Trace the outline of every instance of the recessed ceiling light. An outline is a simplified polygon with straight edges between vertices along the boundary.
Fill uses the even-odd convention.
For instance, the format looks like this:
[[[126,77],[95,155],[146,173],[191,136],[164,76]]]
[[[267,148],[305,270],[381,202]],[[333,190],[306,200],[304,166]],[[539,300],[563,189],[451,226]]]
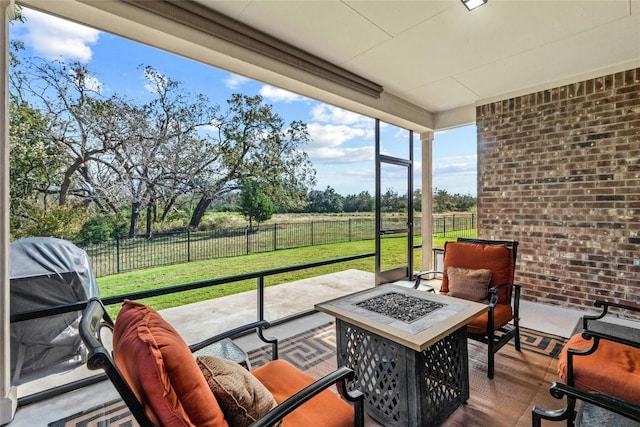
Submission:
[[[462,2],[465,6],[470,11],[486,3],[487,3],[488,0],[461,0]]]

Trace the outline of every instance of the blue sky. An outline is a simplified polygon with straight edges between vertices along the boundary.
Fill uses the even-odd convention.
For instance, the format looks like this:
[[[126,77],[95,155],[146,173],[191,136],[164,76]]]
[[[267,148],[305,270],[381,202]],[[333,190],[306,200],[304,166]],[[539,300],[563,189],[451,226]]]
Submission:
[[[306,123],[313,142],[304,147],[317,171],[317,189],[322,190],[329,186],[341,195],[356,194],[364,190],[374,193],[374,123],[373,119],[303,97],[283,90],[109,34],[27,9],[24,12],[26,23],[15,22],[11,27],[11,37],[23,41],[26,47],[26,55],[68,61],[77,60],[85,63],[92,72],[97,86],[106,97],[116,93],[132,99],[145,99],[148,95],[141,66],[149,65],[171,78],[182,82],[188,92],[204,94],[216,104],[223,106],[232,93],[260,94],[286,122],[300,120]],[[476,130],[474,125],[436,133],[433,150],[433,187],[453,193],[476,195]],[[382,128],[383,150],[386,154],[399,155],[405,152],[408,133],[394,126],[387,125]],[[419,135],[414,135],[416,188],[420,188],[419,178],[421,171]],[[395,184],[394,177],[386,177],[383,188],[403,189],[403,185]]]

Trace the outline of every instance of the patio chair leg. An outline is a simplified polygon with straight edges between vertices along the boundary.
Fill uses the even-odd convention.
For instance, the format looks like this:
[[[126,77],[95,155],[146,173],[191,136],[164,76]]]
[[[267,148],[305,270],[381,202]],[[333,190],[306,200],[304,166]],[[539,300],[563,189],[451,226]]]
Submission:
[[[493,379],[494,371],[495,354],[493,351],[493,343],[490,343],[488,349],[489,357],[487,357],[487,375],[491,381]],[[492,334],[488,337],[491,341],[493,339]]]
[[[493,351],[489,351],[488,356],[488,378],[493,380],[494,376],[494,359],[495,359]]]
[[[491,328],[487,335],[488,357],[488,378],[493,380],[494,376],[494,370],[495,354],[494,350],[495,338],[495,332]],[[490,325],[492,326],[492,321],[490,321]]]
[[[521,351],[520,336],[519,323],[517,319],[514,320],[515,332],[514,338],[515,342],[515,349],[519,352]]]

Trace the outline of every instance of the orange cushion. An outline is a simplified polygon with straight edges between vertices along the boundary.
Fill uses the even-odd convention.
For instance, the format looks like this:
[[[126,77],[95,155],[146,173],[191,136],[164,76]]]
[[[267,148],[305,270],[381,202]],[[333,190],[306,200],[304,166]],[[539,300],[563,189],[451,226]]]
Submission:
[[[352,427],[354,423],[354,411],[348,403],[330,390],[325,390],[318,395],[303,404],[283,419],[285,427],[317,426],[346,427]],[[255,377],[271,392],[279,404],[294,394],[315,381],[313,377],[301,371],[286,361],[278,359],[270,362],[252,371]]]
[[[448,267],[455,267],[469,269],[488,269],[492,271],[492,275],[489,286],[492,287],[504,284],[512,284],[514,276],[514,262],[511,249],[504,245],[493,245],[464,242],[445,242],[443,265],[443,277],[440,292],[444,294],[449,294],[449,282],[447,272]],[[503,303],[508,303],[509,299],[509,288],[506,287],[500,290],[498,302]]]
[[[125,301],[116,321],[113,337],[113,350],[115,363],[144,406],[148,416],[156,425],[166,426],[229,427],[221,410],[187,345],[175,330],[153,308],[131,301]]]
[[[512,307],[508,304],[497,304],[494,308],[494,330],[498,329],[508,323],[513,317]],[[467,330],[469,334],[486,335],[487,333],[487,329],[488,313],[484,313],[478,317],[477,317],[467,324]]]
[[[604,393],[640,405],[640,349],[610,341],[600,340],[598,348],[594,353],[584,356],[573,356],[574,385],[581,390]],[[592,346],[594,340],[585,340],[580,334],[576,334],[568,341],[560,355],[558,363],[558,376],[567,383],[567,349],[586,349]]]

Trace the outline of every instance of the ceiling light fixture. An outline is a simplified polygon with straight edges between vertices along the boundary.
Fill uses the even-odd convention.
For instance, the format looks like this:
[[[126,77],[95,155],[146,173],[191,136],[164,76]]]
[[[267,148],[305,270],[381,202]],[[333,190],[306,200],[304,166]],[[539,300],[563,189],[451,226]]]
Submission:
[[[461,0],[465,7],[470,11],[486,3],[487,3],[488,0]]]

